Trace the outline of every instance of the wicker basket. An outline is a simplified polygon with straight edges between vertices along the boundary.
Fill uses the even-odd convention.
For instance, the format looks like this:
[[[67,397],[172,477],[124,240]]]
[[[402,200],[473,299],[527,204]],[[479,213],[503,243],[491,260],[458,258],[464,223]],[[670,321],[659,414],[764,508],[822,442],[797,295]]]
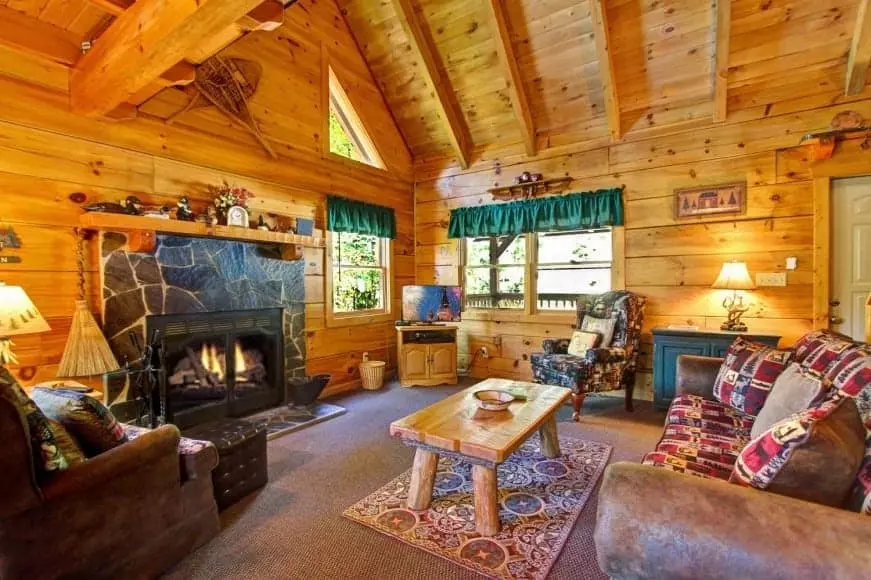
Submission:
[[[377,390],[383,387],[384,374],[386,363],[383,361],[365,361],[360,363],[359,368],[362,381],[362,387],[367,390]]]

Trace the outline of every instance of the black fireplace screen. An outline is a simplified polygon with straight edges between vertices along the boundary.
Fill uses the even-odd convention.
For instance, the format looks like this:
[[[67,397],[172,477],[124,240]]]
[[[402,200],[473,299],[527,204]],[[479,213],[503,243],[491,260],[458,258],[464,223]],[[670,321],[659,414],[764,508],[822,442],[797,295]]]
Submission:
[[[149,316],[146,320],[147,332],[159,328],[164,339],[165,384],[168,420],[182,428],[227,416],[240,416],[283,403],[284,396],[283,369],[282,308],[273,309],[175,315]]]

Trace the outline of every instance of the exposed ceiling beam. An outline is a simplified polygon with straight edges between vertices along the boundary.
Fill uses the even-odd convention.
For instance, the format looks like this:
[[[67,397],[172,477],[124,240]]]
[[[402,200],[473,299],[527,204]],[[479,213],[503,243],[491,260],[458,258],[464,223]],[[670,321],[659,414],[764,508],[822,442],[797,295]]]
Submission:
[[[716,39],[714,51],[714,97],[713,122],[722,122],[726,120],[728,107],[728,80],[729,58],[731,27],[731,0],[716,0]]]
[[[81,56],[81,38],[65,30],[6,7],[0,5],[0,43],[13,50],[37,56],[41,58],[67,65],[73,65]]]
[[[490,19],[496,34],[496,45],[499,58],[508,87],[509,96],[514,113],[520,125],[527,155],[531,157],[536,155],[536,133],[534,123],[524,89],[519,69],[515,55],[502,0],[488,0]]]
[[[202,42],[227,29],[262,2],[257,0],[138,0],[114,21],[90,51],[80,59],[71,72],[71,86],[70,103],[73,111],[90,116],[105,115],[130,98],[170,68],[183,60],[186,54]]]
[[[96,7],[97,7],[111,15],[118,16],[124,12],[129,7],[128,3],[124,2],[121,0],[87,0],[88,3]]]
[[[200,64],[212,56],[216,54],[237,40],[246,33],[256,31],[268,31],[275,30],[283,24],[284,18],[284,5],[277,0],[268,0],[258,6],[237,22],[218,34],[204,41],[190,52],[186,54],[186,60],[196,64]]]
[[[150,83],[133,95],[127,102],[133,105],[138,106],[149,100],[159,92],[165,88],[173,86],[185,86],[194,82],[196,74],[196,68],[192,65],[186,62],[181,62],[172,67],[155,80]]]
[[[621,124],[620,111],[613,62],[610,47],[610,36],[607,15],[606,0],[589,0],[591,18],[593,23],[593,28],[603,90],[608,127],[611,140],[616,142],[621,136]]]
[[[441,69],[431,36],[425,25],[416,11],[412,0],[391,0],[413,51],[424,66],[423,73],[427,83],[434,88],[436,100],[440,115],[446,127],[452,146],[460,165],[464,169],[468,168],[471,148],[471,138],[457,99]]]
[[[860,0],[857,9],[857,17],[847,64],[845,87],[845,94],[849,96],[859,94],[865,87],[868,68],[871,61],[871,10],[869,10],[869,0]]]

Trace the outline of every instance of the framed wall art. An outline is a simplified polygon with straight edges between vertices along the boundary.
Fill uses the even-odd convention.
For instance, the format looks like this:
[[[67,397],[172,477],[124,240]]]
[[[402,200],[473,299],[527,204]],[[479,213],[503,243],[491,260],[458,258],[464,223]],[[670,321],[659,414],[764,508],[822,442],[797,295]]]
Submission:
[[[675,218],[678,219],[721,214],[744,214],[746,210],[746,182],[719,185],[679,189],[675,190]]]

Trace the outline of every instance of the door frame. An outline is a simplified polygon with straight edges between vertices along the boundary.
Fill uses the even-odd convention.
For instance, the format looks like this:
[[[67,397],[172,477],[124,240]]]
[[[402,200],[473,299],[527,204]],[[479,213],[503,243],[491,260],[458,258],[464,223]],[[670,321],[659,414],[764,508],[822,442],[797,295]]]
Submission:
[[[832,180],[866,176],[871,175],[871,154],[862,148],[862,141],[853,139],[839,142],[834,155],[829,159],[809,162],[809,167],[813,182],[813,329],[829,328],[832,268]]]

